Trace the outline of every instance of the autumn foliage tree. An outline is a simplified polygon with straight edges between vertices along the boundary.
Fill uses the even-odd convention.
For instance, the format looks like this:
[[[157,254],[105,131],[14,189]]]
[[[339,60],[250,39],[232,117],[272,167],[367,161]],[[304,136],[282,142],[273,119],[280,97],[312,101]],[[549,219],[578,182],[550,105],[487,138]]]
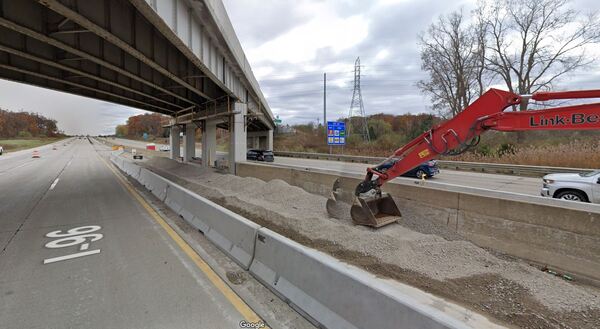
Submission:
[[[346,141],[344,152],[348,154],[383,156],[387,155],[429,129],[435,124],[440,122],[441,118],[428,114],[410,114],[396,115],[380,113],[368,116],[368,122],[371,138],[371,143],[364,142],[361,135],[350,135]],[[275,149],[280,150],[307,152],[328,152],[325,131],[312,123],[307,124],[294,125],[291,133],[282,133],[275,136]],[[345,125],[352,125],[354,121],[347,121]]]
[[[36,113],[24,112],[13,112],[1,109],[0,110],[0,138],[33,137],[57,137],[60,133],[58,130],[56,120],[50,119]]]
[[[141,115],[137,115],[129,117],[125,125],[118,125],[115,130],[115,134],[120,137],[133,137],[131,138],[142,137],[146,132],[149,136],[160,137],[165,137],[165,130],[162,126],[162,121],[165,116],[155,113],[150,114],[148,113]]]

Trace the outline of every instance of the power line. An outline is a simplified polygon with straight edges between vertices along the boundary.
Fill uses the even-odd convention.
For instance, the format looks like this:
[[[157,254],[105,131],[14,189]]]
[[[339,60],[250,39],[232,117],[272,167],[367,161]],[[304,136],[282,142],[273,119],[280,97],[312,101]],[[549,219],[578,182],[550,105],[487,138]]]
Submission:
[[[349,115],[350,121],[355,116],[361,117],[361,126],[359,132],[363,137],[366,142],[370,142],[370,139],[367,122],[362,96],[360,80],[361,79],[360,66],[360,57],[357,57],[355,62],[354,81],[354,87],[352,99],[350,106]],[[348,129],[348,135],[350,135],[350,129]],[[349,127],[353,125],[351,121]]]

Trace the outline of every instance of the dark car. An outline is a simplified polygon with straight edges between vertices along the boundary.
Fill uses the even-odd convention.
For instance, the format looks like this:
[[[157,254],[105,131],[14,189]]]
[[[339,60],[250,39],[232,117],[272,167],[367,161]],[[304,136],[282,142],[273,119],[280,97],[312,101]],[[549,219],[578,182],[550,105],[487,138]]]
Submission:
[[[418,166],[402,175],[402,176],[407,177],[412,177],[421,178],[424,174],[428,178],[432,177],[440,172],[438,167],[437,160],[431,160],[421,164]]]
[[[249,149],[247,153],[247,160],[259,161],[272,162],[274,161],[274,155],[272,151],[268,150]]]

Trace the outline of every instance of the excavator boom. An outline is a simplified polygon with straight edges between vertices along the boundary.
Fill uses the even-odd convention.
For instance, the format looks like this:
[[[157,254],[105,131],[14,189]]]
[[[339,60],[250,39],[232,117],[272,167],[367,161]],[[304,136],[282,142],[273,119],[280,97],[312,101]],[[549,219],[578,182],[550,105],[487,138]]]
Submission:
[[[552,130],[581,130],[600,129],[600,103],[577,105],[538,110],[516,111],[504,111],[519,105],[526,100],[546,101],[560,99],[600,98],[600,90],[571,91],[561,92],[539,92],[532,95],[519,95],[509,92],[495,89],[491,89],[453,118],[434,127],[397,150],[387,159],[379,165],[367,169],[366,177],[355,189],[355,198],[351,210],[351,216],[356,224],[378,227],[395,222],[400,216],[400,212],[389,194],[381,192],[381,185],[405,173],[422,163],[442,155],[457,155],[477,144],[481,134],[488,130],[507,131]],[[328,211],[336,209],[338,184],[336,184],[327,205]]]

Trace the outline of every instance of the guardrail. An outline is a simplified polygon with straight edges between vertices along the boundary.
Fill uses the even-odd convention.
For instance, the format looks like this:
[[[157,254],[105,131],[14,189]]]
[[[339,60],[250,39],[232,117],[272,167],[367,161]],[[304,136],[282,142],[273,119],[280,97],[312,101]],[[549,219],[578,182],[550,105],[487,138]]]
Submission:
[[[118,168],[135,178],[191,225],[202,231],[207,238],[252,275],[302,314],[306,316],[320,328],[341,329],[354,329],[371,327],[389,329],[401,327],[420,329],[466,329],[472,327],[466,324],[467,316],[459,320],[446,314],[433,306],[403,292],[396,287],[381,280],[363,270],[344,263],[326,254],[304,246],[265,228],[204,198],[121,156],[119,151],[111,154],[110,159]]]
[[[460,161],[437,160],[440,168],[464,171],[471,171],[498,174],[503,174],[532,177],[541,177],[547,174],[556,173],[576,173],[590,171],[595,169],[554,167],[518,165],[490,163],[464,162]],[[357,163],[374,164],[378,164],[387,158],[382,157],[373,157],[318,153],[292,152],[284,151],[275,151],[275,156],[310,159],[314,159]]]

